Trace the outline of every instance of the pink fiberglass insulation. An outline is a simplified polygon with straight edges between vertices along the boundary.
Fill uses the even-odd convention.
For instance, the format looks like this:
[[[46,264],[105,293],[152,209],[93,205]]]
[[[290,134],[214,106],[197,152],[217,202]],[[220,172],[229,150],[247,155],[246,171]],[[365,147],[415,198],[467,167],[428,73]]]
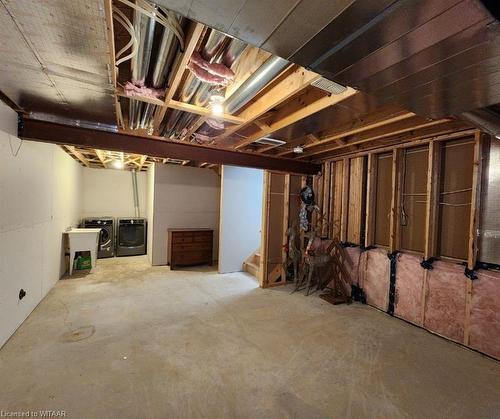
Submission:
[[[416,324],[421,324],[421,309],[422,289],[424,270],[420,265],[421,257],[416,255],[403,253],[398,255],[396,270],[396,292],[395,309],[394,314],[398,317],[402,318]]]
[[[473,348],[500,359],[500,272],[484,271],[480,270],[478,273],[478,279],[473,281],[471,308],[469,328],[470,338],[469,345]]]
[[[464,336],[465,313],[466,297],[466,278],[464,274],[464,266],[445,262],[434,262],[433,269],[428,272],[427,280],[425,316],[424,327],[432,331],[456,341],[462,343]]]
[[[358,284],[359,280],[359,261],[361,252],[359,247],[347,247],[345,249],[347,256],[352,262],[352,264],[347,263],[345,264],[346,268],[350,275],[352,282],[351,284]]]
[[[366,270],[363,282],[363,289],[366,295],[367,303],[382,310],[386,311],[388,307],[388,301],[390,274],[390,262],[386,250],[380,249],[375,249],[373,250],[367,251]]]

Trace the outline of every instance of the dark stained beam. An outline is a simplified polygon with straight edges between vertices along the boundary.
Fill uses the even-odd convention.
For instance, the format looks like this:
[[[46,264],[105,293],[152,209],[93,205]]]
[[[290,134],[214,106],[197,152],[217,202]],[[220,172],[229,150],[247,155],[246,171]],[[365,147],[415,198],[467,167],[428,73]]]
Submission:
[[[92,148],[146,155],[161,158],[172,158],[184,160],[192,160],[216,164],[221,164],[265,169],[304,174],[317,174],[321,169],[320,165],[308,162],[236,151],[225,150],[212,147],[195,145],[183,142],[175,142],[158,137],[134,135],[129,133],[120,133],[90,128],[67,125],[33,119],[23,118],[19,127],[19,137],[24,139],[58,144]]]

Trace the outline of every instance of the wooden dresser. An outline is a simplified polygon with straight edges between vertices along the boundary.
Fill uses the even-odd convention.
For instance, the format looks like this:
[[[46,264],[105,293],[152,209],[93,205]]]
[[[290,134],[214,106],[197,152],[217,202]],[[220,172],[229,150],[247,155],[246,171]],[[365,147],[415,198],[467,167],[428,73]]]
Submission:
[[[178,266],[185,266],[207,264],[212,266],[213,260],[213,229],[193,229],[185,228],[183,229],[168,229],[168,243],[167,241],[168,250],[167,261],[173,271]]]

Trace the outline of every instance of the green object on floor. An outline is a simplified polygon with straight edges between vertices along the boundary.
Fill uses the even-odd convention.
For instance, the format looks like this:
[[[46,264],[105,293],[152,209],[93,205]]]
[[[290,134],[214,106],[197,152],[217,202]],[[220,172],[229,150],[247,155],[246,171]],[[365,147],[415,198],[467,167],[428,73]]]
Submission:
[[[90,270],[92,266],[91,261],[91,257],[89,256],[78,256],[75,262],[76,264],[75,270]]]

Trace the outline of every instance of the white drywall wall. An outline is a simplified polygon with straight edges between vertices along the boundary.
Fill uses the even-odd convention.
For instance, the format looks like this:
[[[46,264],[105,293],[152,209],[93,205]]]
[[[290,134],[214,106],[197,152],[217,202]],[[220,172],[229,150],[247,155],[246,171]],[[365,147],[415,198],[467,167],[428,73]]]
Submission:
[[[147,232],[147,256],[150,263],[152,264],[153,250],[153,237],[154,215],[154,201],[155,179],[155,168],[156,164],[152,164],[149,168],[147,174],[146,199],[146,217],[148,221]]]
[[[82,168],[58,146],[20,140],[16,137],[17,117],[16,113],[0,103],[0,346],[2,346],[64,273],[66,269],[63,244],[63,231],[70,226],[77,226],[81,211],[81,198],[80,193]],[[22,287],[27,293],[24,299],[18,300],[19,291]]]
[[[213,170],[182,166],[156,164],[155,169],[154,200],[154,218],[152,252],[153,265],[163,265],[167,263],[167,228],[214,228],[214,259],[217,259],[219,218],[220,178]]]
[[[260,247],[261,231],[263,180],[263,170],[227,166],[223,166],[221,180],[221,199],[219,253],[219,273],[225,273],[241,271],[243,262]]]
[[[91,217],[108,216],[117,217],[134,217],[135,215],[132,180],[132,175],[130,171],[109,169],[87,168],[83,168],[83,185],[82,189],[83,205],[82,218]],[[143,172],[137,172],[139,199],[140,217],[146,217],[146,203],[147,173]]]

